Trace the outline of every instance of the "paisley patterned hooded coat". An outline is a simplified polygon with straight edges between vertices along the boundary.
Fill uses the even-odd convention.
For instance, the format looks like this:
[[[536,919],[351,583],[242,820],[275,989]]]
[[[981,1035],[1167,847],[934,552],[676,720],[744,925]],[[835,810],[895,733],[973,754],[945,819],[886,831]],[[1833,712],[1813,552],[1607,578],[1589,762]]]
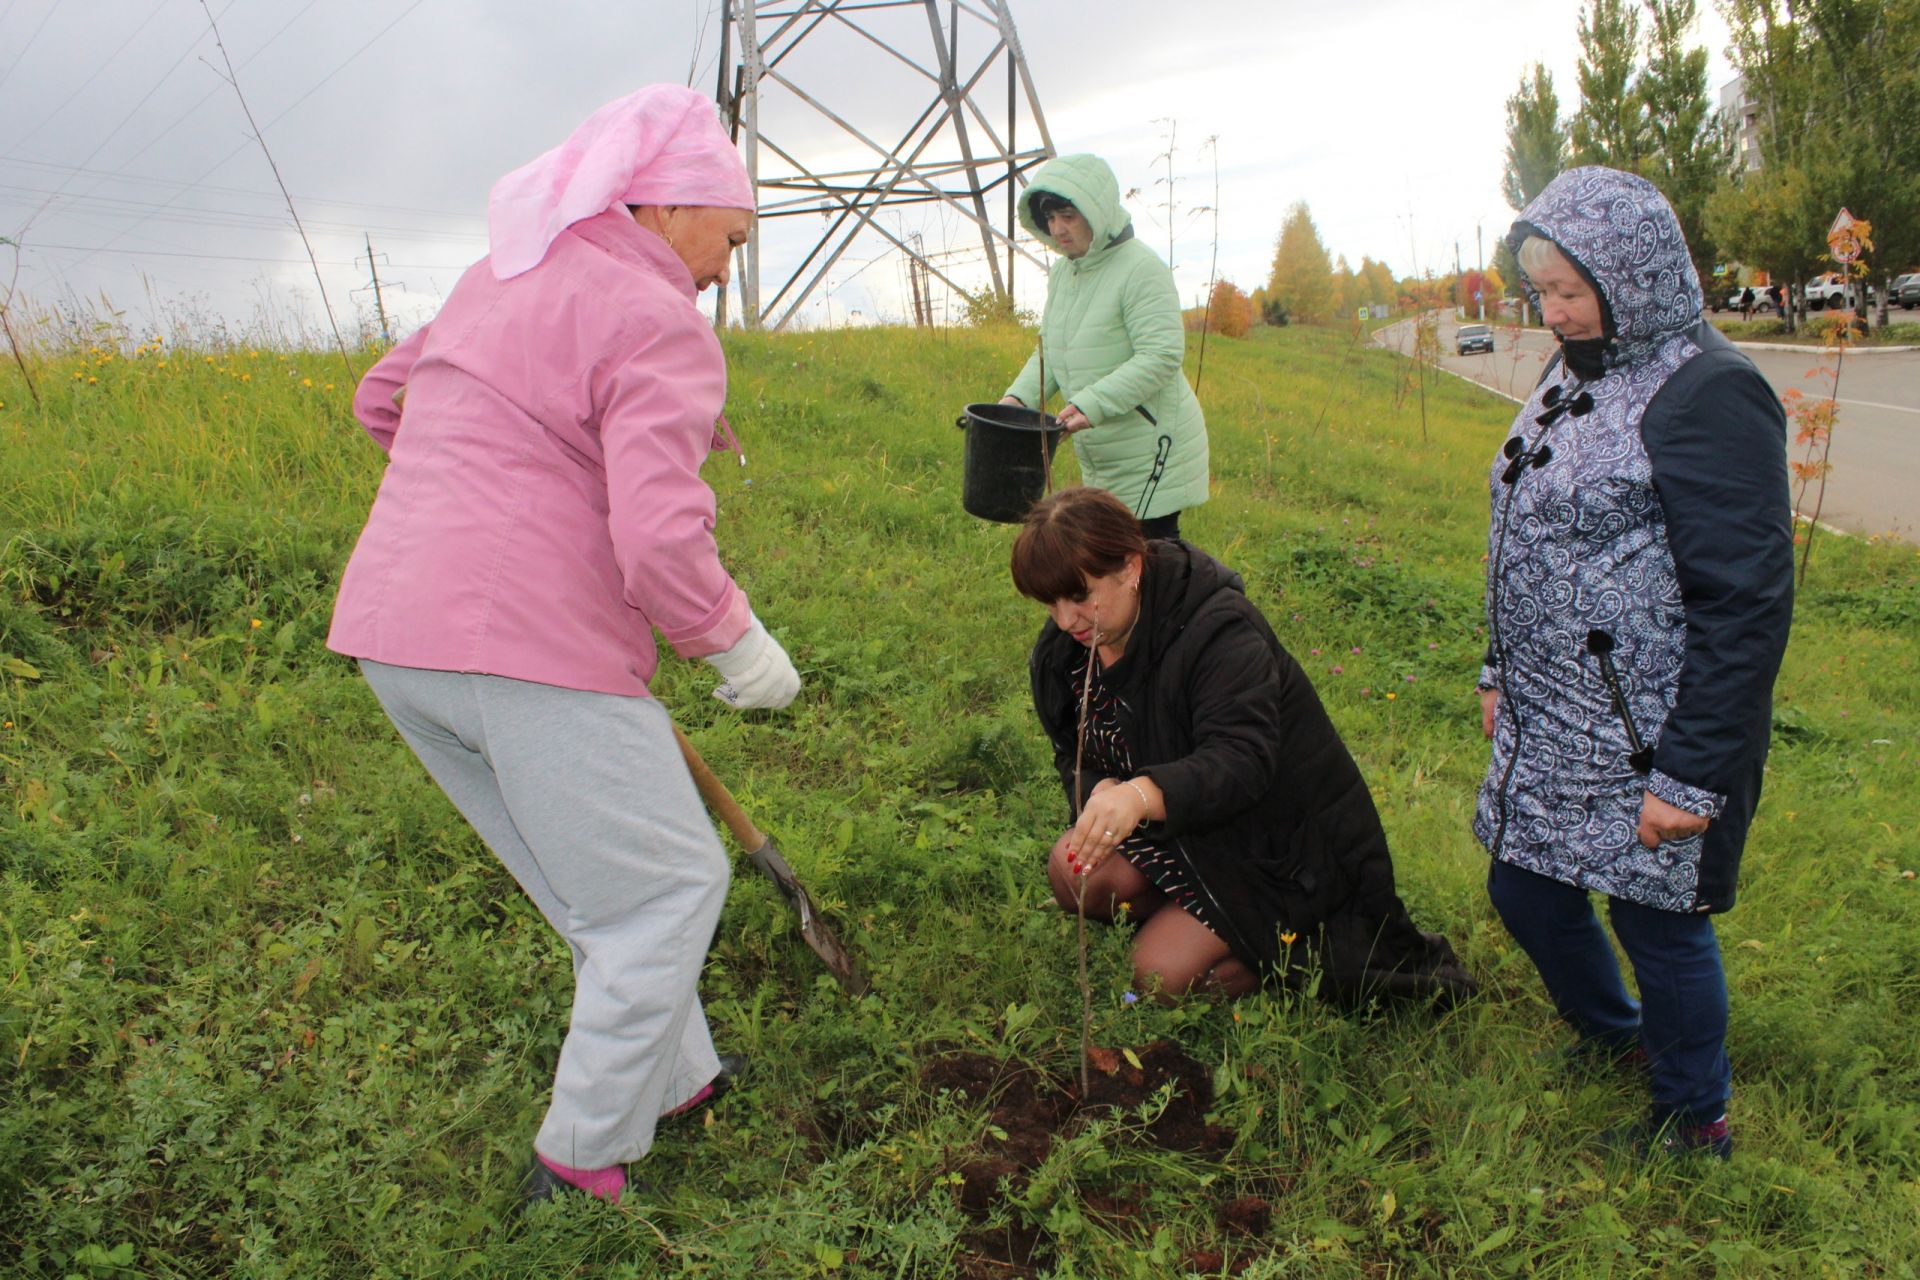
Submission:
[[[1666,911],[1717,912],[1732,906],[1741,850],[1759,795],[1771,720],[1771,690],[1787,640],[1792,603],[1792,536],[1782,405],[1752,364],[1701,319],[1702,292],[1674,211],[1648,181],[1617,171],[1589,166],[1562,173],[1524,210],[1507,238],[1511,248],[1535,234],[1557,245],[1600,295],[1606,338],[1574,360],[1556,359],[1519,414],[1492,466],[1487,605],[1490,642],[1481,684],[1499,690],[1491,764],[1478,801],[1474,829],[1493,857],[1557,880]],[[1704,833],[1647,849],[1636,836],[1642,797],[1647,792],[1710,821]]]

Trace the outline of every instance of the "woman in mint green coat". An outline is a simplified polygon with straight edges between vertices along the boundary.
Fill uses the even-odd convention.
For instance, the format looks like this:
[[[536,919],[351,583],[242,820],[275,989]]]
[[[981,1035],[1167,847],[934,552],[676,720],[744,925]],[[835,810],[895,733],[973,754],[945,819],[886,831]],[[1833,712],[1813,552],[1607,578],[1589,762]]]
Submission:
[[[1059,417],[1072,439],[1085,483],[1112,492],[1144,522],[1148,537],[1177,537],[1179,512],[1203,503],[1208,495],[1208,444],[1203,413],[1183,374],[1184,326],[1171,270],[1135,236],[1111,168],[1097,156],[1061,155],[1041,168],[1018,201],[1021,224],[1066,259],[1051,270],[1039,348],[1005,395],[1004,403],[1036,406],[1044,396],[1059,392],[1067,402]]]

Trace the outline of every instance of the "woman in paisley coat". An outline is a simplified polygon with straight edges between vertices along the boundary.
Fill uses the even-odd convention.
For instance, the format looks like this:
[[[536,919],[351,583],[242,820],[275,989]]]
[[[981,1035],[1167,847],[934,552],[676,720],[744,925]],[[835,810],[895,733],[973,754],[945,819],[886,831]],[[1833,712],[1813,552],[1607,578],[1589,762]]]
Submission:
[[[1702,292],[1674,211],[1650,183],[1634,175],[1592,166],[1562,173],[1525,209],[1507,237],[1537,304],[1562,345],[1492,464],[1487,602],[1490,642],[1479,685],[1492,758],[1473,825],[1492,856],[1489,897],[1589,1054],[1648,1062],[1653,1109],[1644,1121],[1606,1135],[1606,1146],[1639,1154],[1730,1154],[1726,984],[1711,916],[1733,906],[1739,858],[1759,794],[1770,725],[1771,691],[1788,636],[1792,595],[1792,542],[1782,405],[1750,361],[1701,319]],[[1631,997],[1587,895],[1605,893],[1614,930],[1634,969],[1641,999]]]

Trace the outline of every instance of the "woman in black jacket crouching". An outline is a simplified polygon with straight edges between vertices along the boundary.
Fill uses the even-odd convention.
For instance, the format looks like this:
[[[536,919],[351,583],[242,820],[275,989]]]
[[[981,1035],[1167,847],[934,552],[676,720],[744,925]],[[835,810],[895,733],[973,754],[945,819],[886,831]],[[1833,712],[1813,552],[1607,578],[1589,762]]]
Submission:
[[[1322,991],[1351,1001],[1378,994],[1458,997],[1475,988],[1444,939],[1416,929],[1397,895],[1386,839],[1365,783],[1305,675],[1246,596],[1237,573],[1178,539],[1148,543],[1127,507],[1101,489],[1065,489],[1033,507],[1015,543],[1011,567],[1016,588],[1050,610],[1030,662],[1034,702],[1071,805],[1085,799],[1075,823],[1054,843],[1047,869],[1058,902],[1102,921],[1123,915],[1140,925],[1134,949],[1136,983],[1166,999],[1195,990],[1238,996],[1315,958],[1324,974]],[[1080,740],[1082,696],[1087,707],[1084,744]]]

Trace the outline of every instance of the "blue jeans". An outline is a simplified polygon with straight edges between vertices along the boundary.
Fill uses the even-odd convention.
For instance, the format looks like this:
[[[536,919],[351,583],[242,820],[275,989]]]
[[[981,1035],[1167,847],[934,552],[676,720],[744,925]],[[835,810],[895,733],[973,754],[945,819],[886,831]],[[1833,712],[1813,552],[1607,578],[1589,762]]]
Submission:
[[[1625,988],[1616,958],[1585,891],[1496,859],[1490,866],[1487,892],[1508,930],[1536,966],[1562,1017],[1588,1042],[1610,1049],[1629,1049],[1637,1039],[1648,1055],[1654,1120],[1706,1124],[1724,1115],[1732,1084],[1725,1047],[1729,1000],[1717,938],[1709,915],[1664,911],[1609,897],[1610,922],[1633,967],[1642,1000],[1636,1002]]]

